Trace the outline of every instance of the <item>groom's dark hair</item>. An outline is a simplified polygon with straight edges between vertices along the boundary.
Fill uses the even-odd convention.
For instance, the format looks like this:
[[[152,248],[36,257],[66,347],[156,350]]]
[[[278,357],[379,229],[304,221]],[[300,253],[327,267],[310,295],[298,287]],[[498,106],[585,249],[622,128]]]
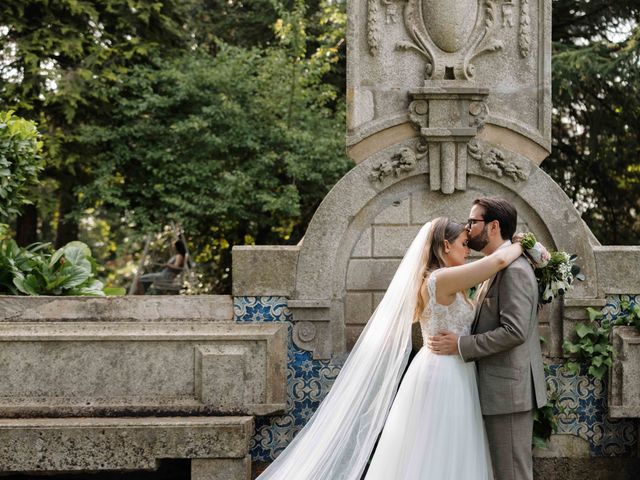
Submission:
[[[499,197],[484,197],[474,200],[473,204],[484,207],[484,219],[486,223],[497,220],[500,226],[501,236],[503,240],[510,240],[516,232],[517,224],[517,212],[515,208],[511,203],[504,199]]]

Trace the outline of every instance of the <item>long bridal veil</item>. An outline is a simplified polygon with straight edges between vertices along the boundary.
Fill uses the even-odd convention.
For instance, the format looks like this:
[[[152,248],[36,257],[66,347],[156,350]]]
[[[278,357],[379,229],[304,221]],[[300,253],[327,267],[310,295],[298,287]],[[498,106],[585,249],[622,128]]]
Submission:
[[[431,229],[431,223],[427,223],[421,229],[407,251],[382,300],[372,315],[341,370],[330,391],[310,420],[289,445],[258,478],[262,480],[360,480],[378,436],[381,431],[408,360],[411,349],[411,322],[416,306],[418,289],[421,283],[420,270]]]

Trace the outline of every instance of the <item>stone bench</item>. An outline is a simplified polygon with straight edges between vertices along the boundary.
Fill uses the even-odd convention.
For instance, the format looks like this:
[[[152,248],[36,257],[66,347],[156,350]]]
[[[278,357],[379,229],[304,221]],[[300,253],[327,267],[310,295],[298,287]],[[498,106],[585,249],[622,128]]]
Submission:
[[[99,470],[154,470],[159,459],[191,459],[192,478],[197,480],[250,479],[249,441],[253,433],[253,415],[267,415],[284,411],[286,403],[287,325],[280,323],[234,323],[232,296],[128,297],[101,298],[53,297],[0,297],[0,407],[0,474],[11,472],[89,472]]]

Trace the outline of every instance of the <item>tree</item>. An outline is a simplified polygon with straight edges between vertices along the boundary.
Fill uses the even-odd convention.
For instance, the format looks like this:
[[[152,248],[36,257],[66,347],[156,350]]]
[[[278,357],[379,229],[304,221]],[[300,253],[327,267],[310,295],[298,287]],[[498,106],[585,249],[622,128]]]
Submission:
[[[200,50],[172,59],[158,58],[153,66],[136,67],[109,91],[111,110],[108,117],[83,128],[79,139],[95,158],[94,180],[80,191],[84,206],[97,206],[99,211],[117,211],[141,231],[157,231],[173,220],[185,229],[198,263],[208,265],[211,291],[229,291],[230,247],[235,244],[256,243],[294,243],[298,241],[317,206],[330,188],[353,165],[344,152],[344,107],[337,113],[326,105],[336,99],[336,90],[320,81],[329,66],[316,57],[306,58],[305,53],[283,40],[283,44],[263,49],[245,49],[219,43],[215,58]],[[282,24],[279,37],[305,34]]]
[[[553,6],[553,92],[554,110],[552,127],[553,139],[553,152],[542,166],[562,187],[580,210],[584,219],[603,244],[636,244],[640,233],[640,141],[637,130],[640,123],[640,4],[634,0],[611,2],[600,0],[555,0]]]
[[[133,65],[144,63],[154,49],[186,46],[186,33],[181,30],[183,11],[179,0],[158,2],[147,0],[93,0],[80,2],[69,0],[7,0],[0,3],[0,108],[13,109],[22,116],[37,121],[43,134],[45,169],[43,180],[53,180],[57,203],[56,245],[60,246],[77,237],[77,217],[70,217],[77,200],[73,187],[87,183],[91,176],[91,163],[75,140],[77,128],[84,122],[100,115],[105,106],[105,90]],[[35,209],[29,209],[30,218],[21,217],[17,230],[32,238],[36,227]]]

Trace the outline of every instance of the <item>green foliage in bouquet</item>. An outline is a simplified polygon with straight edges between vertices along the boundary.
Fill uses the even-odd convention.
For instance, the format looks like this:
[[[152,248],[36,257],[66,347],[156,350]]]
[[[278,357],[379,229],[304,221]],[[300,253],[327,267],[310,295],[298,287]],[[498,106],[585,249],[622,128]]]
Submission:
[[[526,233],[525,233],[520,243],[521,243],[523,249],[528,250],[532,249],[535,245],[536,243],[536,239],[532,232],[528,232]]]
[[[4,112],[0,111],[0,217],[6,217],[19,213],[18,207],[32,202],[26,197],[26,191],[29,186],[37,183],[39,172],[44,168],[40,155],[42,144],[39,140],[39,134],[34,123],[19,117],[14,116],[12,111]]]
[[[526,255],[532,263],[537,281],[539,293],[539,303],[542,304],[550,303],[555,297],[564,295],[571,288],[574,280],[578,280],[583,281],[585,278],[584,274],[580,273],[580,267],[575,264],[577,256],[561,251],[547,251],[544,246],[538,243],[532,232],[525,233],[520,241]]]
[[[575,343],[568,340],[563,341],[563,350],[574,359],[566,363],[565,367],[571,374],[578,374],[581,364],[588,365],[588,374],[600,380],[602,380],[608,369],[612,365],[613,359],[613,348],[610,342],[611,325],[609,321],[604,321],[598,324],[597,320],[602,319],[602,313],[588,307],[589,323],[578,322],[575,330],[578,338]]]
[[[91,296],[104,296],[103,285],[95,276],[97,266],[88,246],[81,242],[72,242],[55,251],[51,249],[49,244],[34,244],[25,248],[20,248],[13,239],[0,243],[0,294],[25,295],[68,295]]]

